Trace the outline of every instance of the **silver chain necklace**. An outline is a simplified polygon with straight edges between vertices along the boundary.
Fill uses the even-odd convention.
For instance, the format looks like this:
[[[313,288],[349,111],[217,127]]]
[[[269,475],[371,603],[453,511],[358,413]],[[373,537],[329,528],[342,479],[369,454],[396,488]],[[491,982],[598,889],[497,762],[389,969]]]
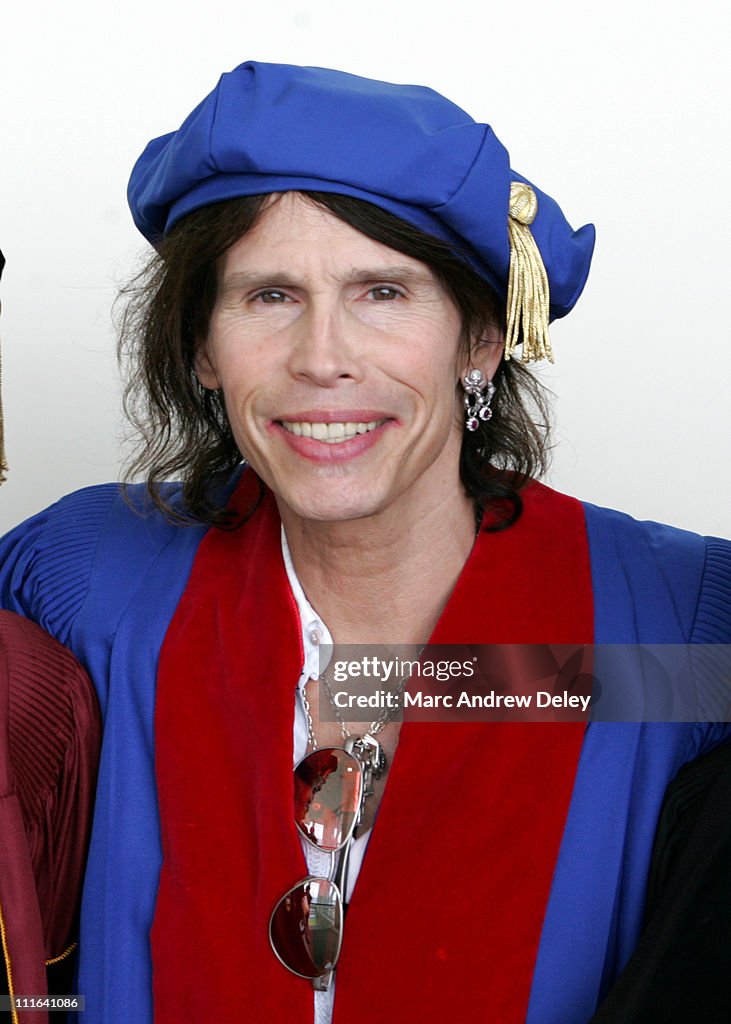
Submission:
[[[348,729],[333,699],[329,684],[322,674],[319,678],[324,684],[329,700],[341,729],[344,749],[355,756],[362,766],[364,787],[363,801],[373,793],[372,781],[383,775],[387,767],[387,759],[381,745],[375,737],[391,719],[397,709],[389,709],[389,713],[384,717],[382,713],[363,735],[353,735]],[[309,743],[313,751],[319,748],[315,736],[309,701],[306,692],[306,687],[302,687],[301,693],[307,721]]]
[[[403,693],[409,676],[401,679],[395,692],[399,699],[394,707],[385,707],[362,735],[355,735],[350,732],[340,711],[334,700],[330,684],[325,675],[321,674],[318,678],[323,684],[336,719],[341,729],[344,749],[358,758],[363,768],[365,789],[364,796],[372,795],[372,780],[380,778],[387,768],[387,759],[381,745],[375,737],[388,724],[393,720],[400,709],[400,698]],[[307,722],[308,738],[311,749],[316,750],[318,746],[315,736],[309,701],[306,692],[306,686],[302,686],[301,694]],[[423,653],[423,646],[417,657]]]

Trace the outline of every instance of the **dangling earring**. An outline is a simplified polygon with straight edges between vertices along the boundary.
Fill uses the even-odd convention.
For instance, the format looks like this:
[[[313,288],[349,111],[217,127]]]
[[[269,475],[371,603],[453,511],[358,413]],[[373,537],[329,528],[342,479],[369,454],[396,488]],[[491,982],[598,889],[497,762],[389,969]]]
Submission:
[[[465,416],[466,420],[465,426],[468,431],[477,431],[480,421],[487,422],[492,416],[491,402],[496,389],[490,380],[486,380],[481,370],[473,367],[463,379]]]

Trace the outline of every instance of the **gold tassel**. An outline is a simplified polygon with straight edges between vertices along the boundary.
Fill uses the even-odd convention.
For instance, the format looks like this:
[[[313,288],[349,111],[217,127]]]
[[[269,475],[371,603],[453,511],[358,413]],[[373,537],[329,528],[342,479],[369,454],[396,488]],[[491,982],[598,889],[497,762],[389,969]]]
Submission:
[[[8,466],[6,458],[4,440],[4,422],[2,406],[2,398],[0,393],[0,485],[5,481],[8,470]],[[0,392],[2,385],[2,375],[0,366]]]
[[[546,358],[553,363],[553,356],[549,335],[549,284],[543,260],[529,226],[536,216],[538,204],[536,194],[528,184],[513,181],[510,188],[509,222],[510,259],[507,310],[507,332],[504,357],[509,360],[522,340],[522,362]]]

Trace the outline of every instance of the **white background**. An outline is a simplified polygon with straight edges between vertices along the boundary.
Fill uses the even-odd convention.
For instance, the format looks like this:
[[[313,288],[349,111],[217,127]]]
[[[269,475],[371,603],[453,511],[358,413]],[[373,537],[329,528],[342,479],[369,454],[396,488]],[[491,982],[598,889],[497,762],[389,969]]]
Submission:
[[[329,66],[377,78],[431,85],[493,127],[511,152],[513,166],[558,199],[574,226],[594,220],[599,240],[587,290],[572,316],[553,327],[557,366],[544,375],[557,394],[557,445],[550,483],[581,498],[703,532],[731,535],[728,270],[730,258],[728,4],[723,0],[688,3],[615,0],[610,4],[536,0],[497,4],[470,1],[374,0],[370,3],[203,0],[4,2],[0,51],[0,245],[9,261],[2,283],[5,408],[11,476],[0,494],[0,527],[7,527],[73,488],[118,477],[121,423],[110,309],[118,284],[126,280],[146,245],[131,224],[124,197],[129,170],[148,139],[175,128],[223,72],[248,59]]]

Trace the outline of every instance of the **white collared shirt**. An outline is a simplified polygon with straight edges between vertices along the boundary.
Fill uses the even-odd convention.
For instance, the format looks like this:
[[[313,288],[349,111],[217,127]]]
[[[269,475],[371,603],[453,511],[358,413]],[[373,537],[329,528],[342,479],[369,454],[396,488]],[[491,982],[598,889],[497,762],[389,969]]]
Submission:
[[[304,700],[305,686],[310,679],[317,679],[327,668],[328,661],[320,662],[321,646],[327,645],[331,653],[333,642],[329,629],[310,604],[296,575],[283,525],[281,535],[282,554],[291,590],[298,608],[302,633],[304,660],[301,674],[296,686],[293,749],[293,768],[306,755],[309,737]],[[370,829],[352,842],[349,856],[346,889],[344,896],[346,904],[350,902],[371,833]],[[335,990],[336,975],[327,992],[314,991],[315,1014],[314,1019],[315,1024],[331,1024]],[[328,875],[331,864],[330,854],[317,850],[302,837],[301,841],[309,872],[314,875]]]

